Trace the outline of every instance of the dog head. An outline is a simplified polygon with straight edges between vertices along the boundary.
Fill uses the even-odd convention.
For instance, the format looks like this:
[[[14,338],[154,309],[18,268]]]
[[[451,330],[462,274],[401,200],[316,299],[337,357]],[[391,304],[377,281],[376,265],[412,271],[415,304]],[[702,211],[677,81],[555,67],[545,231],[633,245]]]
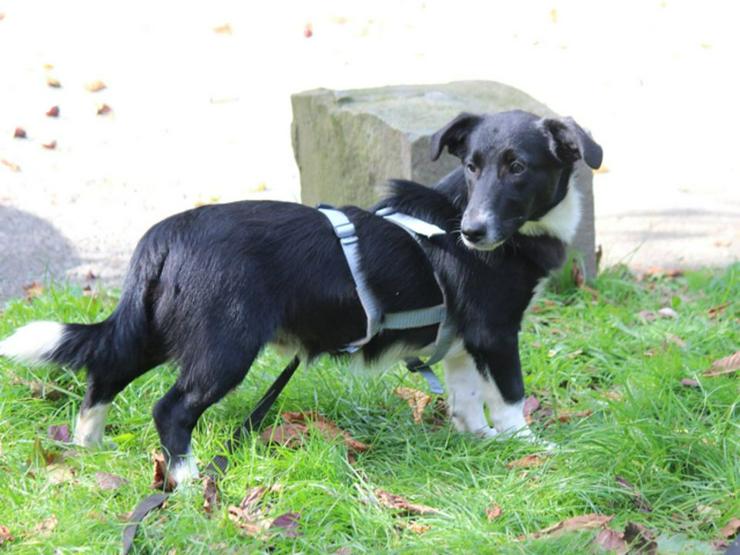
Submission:
[[[560,181],[565,171],[569,175],[573,164],[582,158],[591,168],[599,168],[602,160],[602,148],[572,119],[542,118],[527,112],[517,110],[493,114],[479,115],[463,113],[433,135],[431,143],[432,159],[436,160],[445,148],[461,160],[468,190],[468,202],[462,218],[461,229],[463,241],[468,247],[481,250],[494,250],[529,222],[536,222],[558,203],[559,195],[564,195]]]

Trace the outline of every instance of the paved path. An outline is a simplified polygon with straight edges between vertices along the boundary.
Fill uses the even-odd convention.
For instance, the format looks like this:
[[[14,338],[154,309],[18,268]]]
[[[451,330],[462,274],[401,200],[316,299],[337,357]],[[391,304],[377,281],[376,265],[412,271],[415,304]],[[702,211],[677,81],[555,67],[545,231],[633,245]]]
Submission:
[[[603,245],[606,263],[626,262],[634,267],[724,265],[740,258],[740,166],[736,150],[739,124],[733,71],[740,45],[734,4],[719,1],[699,4],[664,1],[610,4],[561,1],[525,6],[467,2],[377,2],[360,5],[340,1],[272,2],[256,11],[236,2],[177,3],[136,0],[103,8],[94,0],[66,3],[49,0],[0,2],[0,159],[9,163],[0,165],[0,299],[21,294],[23,284],[46,277],[80,279],[91,271],[108,283],[118,284],[137,237],[160,218],[200,203],[248,198],[299,199],[298,175],[290,145],[290,92],[318,87],[349,88],[401,83],[429,83],[463,79],[492,79],[516,86],[589,127],[605,148],[607,172],[596,176],[597,241]],[[84,85],[101,79],[108,87],[93,94]],[[28,139],[12,138],[16,125],[27,130]],[[100,102],[113,108],[107,116],[95,115]],[[57,119],[44,115],[52,105],[61,108]],[[60,80],[61,89],[46,86],[49,77]],[[47,150],[41,144],[54,140],[57,148]],[[307,22],[314,36],[304,37]]]

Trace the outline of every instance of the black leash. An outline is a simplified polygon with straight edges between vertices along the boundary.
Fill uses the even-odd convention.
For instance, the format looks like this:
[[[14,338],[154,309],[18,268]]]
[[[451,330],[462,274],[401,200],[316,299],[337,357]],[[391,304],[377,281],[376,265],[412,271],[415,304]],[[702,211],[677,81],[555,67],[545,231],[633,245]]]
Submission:
[[[291,378],[300,364],[300,359],[296,356],[284,369],[242,424],[234,433],[227,445],[227,450],[230,454],[236,447],[245,435],[259,428],[270,408]],[[122,541],[123,547],[122,554],[127,555],[131,549],[139,526],[145,517],[153,511],[162,507],[171,493],[162,491],[151,495],[139,502],[128,518],[128,523],[123,530]],[[216,481],[225,473],[228,467],[228,460],[225,456],[217,455],[204,470],[204,474]]]

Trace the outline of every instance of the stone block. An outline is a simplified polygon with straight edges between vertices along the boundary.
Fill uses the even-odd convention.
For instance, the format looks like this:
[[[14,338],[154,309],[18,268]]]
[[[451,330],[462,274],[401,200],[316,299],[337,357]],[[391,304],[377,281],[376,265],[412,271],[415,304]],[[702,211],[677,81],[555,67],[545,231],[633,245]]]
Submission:
[[[339,91],[320,89],[298,93],[292,96],[293,121],[292,128],[292,143],[300,173],[302,202],[311,206],[323,202],[337,205],[348,204],[369,207],[383,195],[385,182],[391,178],[402,178],[432,185],[459,165],[459,160],[445,152],[435,163],[430,160],[430,136],[462,111],[477,113],[522,109],[543,116],[556,116],[552,110],[518,89],[495,82],[481,81],[466,81],[437,85],[394,86],[370,89]],[[577,183],[583,201],[583,215],[574,246],[581,253],[587,278],[595,276],[595,258],[592,179],[592,172],[583,164]]]

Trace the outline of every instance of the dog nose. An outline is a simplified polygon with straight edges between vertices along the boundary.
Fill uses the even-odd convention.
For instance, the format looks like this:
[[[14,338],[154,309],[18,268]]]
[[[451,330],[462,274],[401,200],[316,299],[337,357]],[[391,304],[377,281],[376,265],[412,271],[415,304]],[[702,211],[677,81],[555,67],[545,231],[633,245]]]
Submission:
[[[464,225],[461,230],[464,237],[471,243],[476,243],[485,237],[486,233],[486,227],[484,222],[472,222]]]

